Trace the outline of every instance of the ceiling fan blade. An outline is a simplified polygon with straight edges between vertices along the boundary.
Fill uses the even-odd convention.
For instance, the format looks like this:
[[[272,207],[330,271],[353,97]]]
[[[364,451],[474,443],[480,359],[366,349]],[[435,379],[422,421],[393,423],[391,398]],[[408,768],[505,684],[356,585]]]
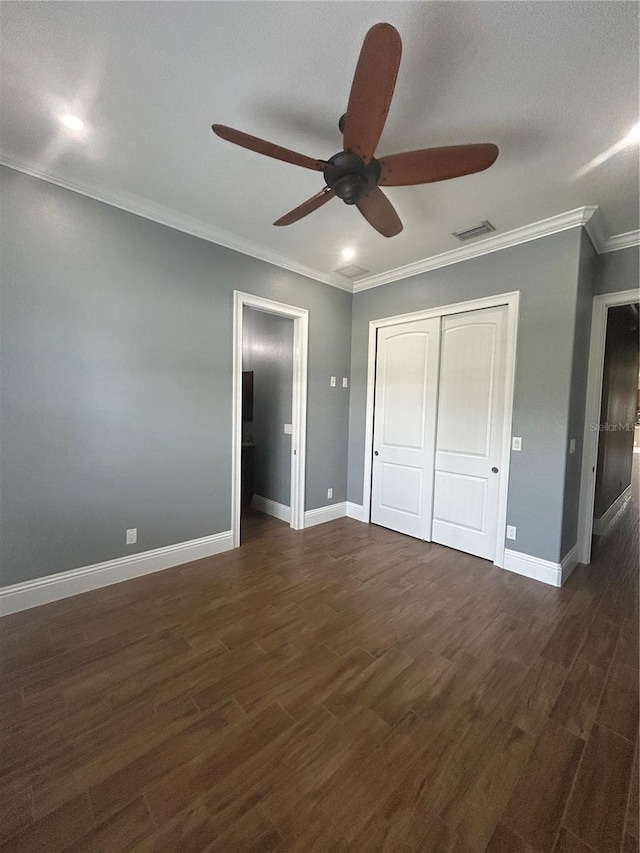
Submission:
[[[398,186],[415,185],[445,180],[482,171],[491,166],[497,158],[499,150],[495,144],[468,144],[470,145],[453,146],[425,149],[401,153],[379,159],[381,174],[379,181],[380,186]]]
[[[292,224],[319,208],[335,196],[335,192],[326,186],[322,191],[304,202],[300,205],[274,222],[274,226],[284,226]]]
[[[314,159],[232,128],[223,125],[213,124],[212,129],[216,135],[225,140],[240,146],[272,158],[316,171],[322,171],[326,165],[325,161]]]
[[[376,186],[367,196],[357,203],[358,209],[371,226],[385,237],[393,237],[402,231],[403,226],[392,204],[381,190]]]
[[[351,87],[344,128],[344,150],[356,152],[367,164],[374,154],[386,120],[394,90],[401,57],[402,45],[400,37],[396,29],[389,24],[380,23],[375,25],[368,31],[362,47]]]

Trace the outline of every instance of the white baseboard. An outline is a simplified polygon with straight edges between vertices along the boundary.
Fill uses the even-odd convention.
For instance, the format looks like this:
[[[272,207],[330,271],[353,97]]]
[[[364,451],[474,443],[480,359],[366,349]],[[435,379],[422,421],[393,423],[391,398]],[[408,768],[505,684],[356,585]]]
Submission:
[[[366,518],[365,509],[363,505],[358,504],[347,501],[346,504],[346,513],[347,517],[351,518],[358,521],[367,523],[368,519]]]
[[[616,516],[624,507],[631,496],[632,488],[630,484],[617,499],[613,503],[599,519],[594,518],[593,525],[593,534],[599,536],[605,535],[609,530],[613,524]]]
[[[346,502],[341,502],[335,504],[306,511],[304,516],[305,522],[305,528],[313,526],[341,518],[346,517]]]
[[[505,549],[504,556],[504,569],[532,579],[558,587],[562,585],[562,574],[563,570],[561,564],[548,561],[519,552],[513,551],[509,549]]]
[[[82,593],[207,557],[233,549],[231,530],[217,534],[95,564],[0,588],[0,615],[6,615]]]
[[[578,554],[579,548],[577,542],[562,559],[560,564],[561,568],[561,585],[564,584],[575,568],[579,563]]]
[[[267,498],[258,495],[254,495],[251,502],[251,507],[258,511],[286,522],[290,524],[291,520],[291,508]]]

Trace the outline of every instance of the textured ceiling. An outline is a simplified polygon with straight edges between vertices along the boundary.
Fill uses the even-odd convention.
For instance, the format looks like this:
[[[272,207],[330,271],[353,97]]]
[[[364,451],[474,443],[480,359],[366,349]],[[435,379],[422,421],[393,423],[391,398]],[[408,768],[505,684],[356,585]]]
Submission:
[[[377,274],[460,246],[450,233],[489,218],[499,233],[585,205],[600,205],[608,235],[638,229],[638,147],[620,150],[596,168],[576,176],[590,161],[616,144],[638,120],[638,5],[634,2],[323,2],[85,2],[15,2],[2,5],[0,159],[123,204],[151,210],[167,209],[202,232],[214,228],[324,274],[344,265],[340,251],[347,245],[357,250],[353,262]],[[323,187],[321,174],[273,161],[219,140],[209,129],[213,121],[229,125],[324,160],[341,149],[337,121],[344,110],[361,43],[368,28],[378,20],[395,24],[403,40],[403,56],[395,96],[378,153],[470,142],[496,142],[501,152],[496,164],[484,173],[421,187],[389,188],[388,193],[404,222],[404,232],[390,240],[377,235],[352,208],[335,200],[293,227],[273,228],[272,221]],[[57,116],[68,111],[85,117],[89,130],[83,139],[73,139],[61,128]]]

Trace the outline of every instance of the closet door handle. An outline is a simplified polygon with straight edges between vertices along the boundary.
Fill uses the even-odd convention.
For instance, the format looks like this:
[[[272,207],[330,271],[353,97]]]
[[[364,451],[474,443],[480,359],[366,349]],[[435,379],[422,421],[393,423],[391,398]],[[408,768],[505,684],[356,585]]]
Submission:
[[[494,466],[491,470],[494,474],[498,473],[499,469],[498,468]]]
[[[375,456],[378,456],[379,454],[377,450],[375,450],[374,453]]]

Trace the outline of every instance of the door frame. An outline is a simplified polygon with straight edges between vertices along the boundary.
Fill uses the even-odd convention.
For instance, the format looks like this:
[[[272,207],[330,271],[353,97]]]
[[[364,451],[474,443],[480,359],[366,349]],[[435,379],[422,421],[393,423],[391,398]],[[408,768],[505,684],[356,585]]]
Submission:
[[[584,426],[577,542],[578,547],[577,562],[588,565],[591,559],[591,548],[595,494],[599,431],[592,429],[590,425],[599,423],[601,404],[607,324],[609,308],[634,303],[640,301],[640,291],[633,289],[605,294],[596,295],[593,299]]]
[[[242,377],[244,309],[249,308],[291,319],[294,325],[293,342],[292,427],[291,458],[291,486],[290,490],[291,518],[290,527],[295,530],[304,529],[306,450],[308,336],[309,310],[235,290],[234,295],[233,312],[232,431],[231,519],[232,547],[240,547],[242,420]]]
[[[371,514],[371,498],[375,377],[377,349],[377,332],[379,328],[424,319],[431,319],[459,313],[503,306],[507,306],[506,331],[504,409],[500,468],[501,473],[498,507],[498,519],[494,565],[504,569],[504,561],[509,475],[511,452],[511,436],[516,363],[516,356],[520,290],[506,293],[394,316],[372,320],[369,324],[368,358],[366,396],[364,473],[363,490],[363,520],[370,524]]]

